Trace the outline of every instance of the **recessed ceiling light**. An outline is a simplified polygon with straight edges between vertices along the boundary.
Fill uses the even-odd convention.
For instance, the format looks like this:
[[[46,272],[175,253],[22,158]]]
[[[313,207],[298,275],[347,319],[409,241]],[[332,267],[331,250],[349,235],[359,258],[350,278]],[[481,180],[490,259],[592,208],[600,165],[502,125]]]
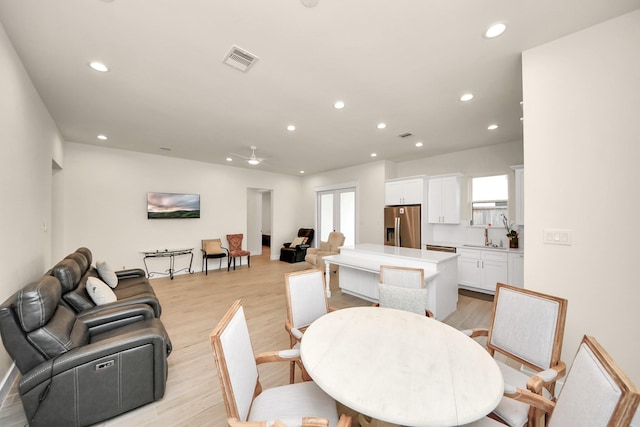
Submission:
[[[498,128],[500,126],[497,124],[491,124],[486,128],[489,130],[494,130]]]
[[[101,140],[106,140],[108,139],[107,136],[106,136],[102,134],[101,134],[96,137]]]
[[[89,65],[93,70],[101,72],[105,72],[109,71],[109,68],[104,64],[100,62],[94,61],[93,61],[89,63]]]
[[[490,26],[484,33],[484,37],[489,39],[497,37],[501,35],[506,29],[506,25],[503,23],[495,23]]]
[[[460,97],[460,101],[465,102],[467,102],[473,99],[474,97],[475,96],[471,93],[465,93]]]
[[[345,103],[342,101],[336,101],[334,105],[334,108],[339,109],[343,109],[345,107]]]
[[[378,129],[382,129],[386,128],[386,124],[384,123],[379,123],[377,126]]]
[[[227,157],[226,160],[227,162],[231,162],[234,160],[230,157]]]
[[[304,170],[300,170],[299,172],[300,174],[304,174],[306,172]]]
[[[377,153],[374,152],[373,154],[372,152],[370,156],[373,157],[377,157]]]
[[[287,128],[288,131],[294,131],[296,129],[295,125],[288,125]]]
[[[422,142],[418,142],[414,145],[417,147],[422,147],[423,145],[423,143]]]

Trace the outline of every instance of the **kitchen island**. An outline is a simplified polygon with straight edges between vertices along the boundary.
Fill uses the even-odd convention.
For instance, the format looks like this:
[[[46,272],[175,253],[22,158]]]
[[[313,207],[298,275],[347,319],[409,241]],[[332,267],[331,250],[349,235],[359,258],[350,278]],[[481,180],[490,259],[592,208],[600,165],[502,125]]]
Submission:
[[[340,254],[324,257],[328,276],[330,263],[340,266],[339,285],[342,291],[351,295],[374,302],[378,302],[378,288],[380,265],[388,265],[421,268],[425,271],[425,285],[428,290],[428,297],[427,308],[432,311],[437,319],[442,320],[457,309],[458,293],[458,265],[457,260],[458,254],[388,246],[377,244],[364,243],[351,246],[342,246]],[[331,297],[331,293],[327,282],[327,296]]]

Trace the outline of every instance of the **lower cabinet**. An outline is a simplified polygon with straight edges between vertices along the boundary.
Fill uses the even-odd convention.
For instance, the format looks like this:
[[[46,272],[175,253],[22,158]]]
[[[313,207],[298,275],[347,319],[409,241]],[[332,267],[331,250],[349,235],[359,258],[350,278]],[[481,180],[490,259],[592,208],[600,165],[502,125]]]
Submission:
[[[486,250],[464,249],[457,249],[460,255],[458,259],[459,281],[459,285],[466,288],[472,288],[479,291],[486,291],[494,294],[497,282],[505,283],[509,283],[508,264],[508,257],[506,252]]]
[[[524,287],[524,254],[514,253],[509,253],[508,258],[508,264],[509,262],[508,270],[509,284],[520,287]]]

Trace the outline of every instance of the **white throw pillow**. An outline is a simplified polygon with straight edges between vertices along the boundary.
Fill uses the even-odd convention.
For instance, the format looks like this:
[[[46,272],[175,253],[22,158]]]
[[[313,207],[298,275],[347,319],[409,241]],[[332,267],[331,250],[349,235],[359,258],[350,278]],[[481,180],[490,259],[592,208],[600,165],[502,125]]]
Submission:
[[[302,237],[296,237],[291,243],[290,247],[295,247],[295,246],[303,244],[304,238]]]
[[[97,261],[96,264],[96,268],[102,281],[112,288],[115,288],[118,284],[118,277],[110,266],[104,261]]]
[[[86,288],[89,295],[93,301],[96,305],[100,305],[108,303],[117,301],[117,297],[111,288],[105,283],[97,277],[90,276],[87,280]]]

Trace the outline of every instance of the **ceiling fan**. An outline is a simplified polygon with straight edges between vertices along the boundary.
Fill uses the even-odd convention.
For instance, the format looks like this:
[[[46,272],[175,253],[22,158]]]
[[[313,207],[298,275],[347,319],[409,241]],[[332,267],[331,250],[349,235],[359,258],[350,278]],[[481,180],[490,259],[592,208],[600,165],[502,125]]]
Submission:
[[[252,151],[251,155],[249,157],[239,154],[235,153],[231,153],[232,155],[245,159],[251,165],[257,165],[261,163],[264,159],[262,158],[258,158],[255,153],[255,152],[257,148],[256,146],[249,146]]]

